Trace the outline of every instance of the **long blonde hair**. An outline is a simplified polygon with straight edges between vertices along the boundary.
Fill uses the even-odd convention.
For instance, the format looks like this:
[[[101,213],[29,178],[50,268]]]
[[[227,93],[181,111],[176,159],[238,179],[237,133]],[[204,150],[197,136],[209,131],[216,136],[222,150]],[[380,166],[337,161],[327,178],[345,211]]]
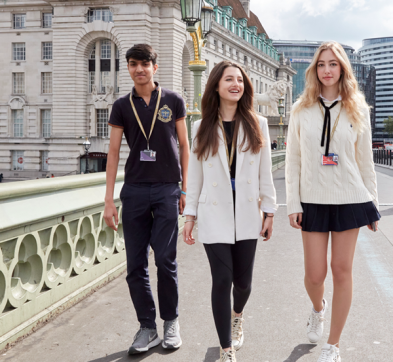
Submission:
[[[317,71],[317,64],[320,56],[323,51],[330,49],[334,54],[340,63],[342,74],[339,81],[339,93],[342,98],[342,104],[351,120],[352,118],[354,129],[361,133],[365,125],[364,120],[365,116],[364,111],[369,111],[369,107],[362,92],[359,89],[357,81],[353,73],[352,67],[346,52],[340,44],[334,41],[323,42],[314,55],[311,63],[306,71],[306,83],[304,91],[299,98],[298,104],[294,111],[297,112],[304,108],[308,108],[317,102],[322,90],[322,84],[318,78]]]

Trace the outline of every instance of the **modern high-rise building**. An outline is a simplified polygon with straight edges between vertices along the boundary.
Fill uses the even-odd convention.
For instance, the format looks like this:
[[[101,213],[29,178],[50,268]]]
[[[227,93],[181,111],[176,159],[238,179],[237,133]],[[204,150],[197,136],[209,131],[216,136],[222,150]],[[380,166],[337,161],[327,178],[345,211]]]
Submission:
[[[304,90],[305,84],[305,72],[311,62],[316,51],[323,42],[321,41],[316,41],[278,40],[274,40],[273,45],[280,53],[284,53],[284,56],[290,60],[292,67],[298,72],[293,77],[292,101],[295,102]],[[375,114],[374,110],[375,102],[375,69],[371,64],[362,62],[359,55],[355,51],[353,47],[347,45],[341,44],[346,52],[350,61],[360,89],[364,92],[367,102],[371,107],[371,123],[374,130],[375,118]]]
[[[380,38],[364,39],[361,47],[358,52],[363,63],[373,65],[376,69],[376,89],[375,112],[375,130],[373,134],[373,140],[384,140],[389,142],[393,142],[393,138],[384,131],[384,126],[383,121],[389,117],[387,116],[393,116],[393,37],[384,37]]]

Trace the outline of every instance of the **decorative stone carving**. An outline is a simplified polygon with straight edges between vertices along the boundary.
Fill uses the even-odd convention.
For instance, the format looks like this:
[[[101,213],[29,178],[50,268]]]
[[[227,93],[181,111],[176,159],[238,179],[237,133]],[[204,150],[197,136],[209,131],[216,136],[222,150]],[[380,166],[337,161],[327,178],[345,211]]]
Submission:
[[[258,105],[264,106],[268,106],[268,116],[279,116],[278,107],[279,98],[284,95],[287,87],[287,82],[284,80],[279,80],[273,84],[271,88],[265,93],[261,94],[254,93],[254,108]]]
[[[19,308],[29,300],[34,300],[42,291],[44,284],[49,289],[53,289],[66,283],[70,279],[72,271],[78,275],[84,273],[93,266],[95,262],[102,263],[107,259],[112,258],[114,254],[124,253],[125,248],[121,213],[122,215],[122,207],[118,206],[119,222],[117,233],[107,227],[103,219],[103,211],[89,215],[67,222],[56,224],[51,227],[21,235],[12,239],[0,241],[0,316],[7,305],[13,308]]]
[[[93,103],[96,109],[104,109],[108,108],[108,106],[113,104],[113,100],[114,88],[113,86],[106,86],[106,93],[104,94],[98,94],[96,85],[92,85],[92,95]]]
[[[8,103],[11,109],[14,110],[19,110],[23,109],[23,108],[26,104],[26,102],[24,98],[19,96],[14,96],[16,97],[12,97]]]

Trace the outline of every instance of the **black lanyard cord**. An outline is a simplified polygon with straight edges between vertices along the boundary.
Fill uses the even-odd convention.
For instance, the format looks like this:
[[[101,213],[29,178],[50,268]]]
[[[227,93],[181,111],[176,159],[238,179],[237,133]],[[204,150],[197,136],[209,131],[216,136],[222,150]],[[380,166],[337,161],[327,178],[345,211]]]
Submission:
[[[320,103],[321,103],[325,110],[324,121],[322,133],[321,143],[321,147],[324,147],[325,139],[325,133],[326,135],[326,141],[325,156],[328,156],[329,152],[330,141],[331,121],[330,109],[332,109],[337,103],[338,105],[338,101],[336,101],[329,107],[327,107],[324,103],[322,99],[320,99]]]

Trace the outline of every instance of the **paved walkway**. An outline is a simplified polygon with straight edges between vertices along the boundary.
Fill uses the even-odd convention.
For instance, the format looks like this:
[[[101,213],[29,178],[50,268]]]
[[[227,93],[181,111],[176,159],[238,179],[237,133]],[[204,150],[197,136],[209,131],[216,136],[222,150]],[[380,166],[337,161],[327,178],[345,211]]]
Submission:
[[[202,246],[198,243],[191,248],[179,240],[180,317],[183,346],[176,352],[168,353],[159,346],[146,354],[135,357],[128,357],[126,352],[138,327],[136,317],[132,307],[123,275],[58,317],[0,357],[1,361],[46,362],[115,362],[126,361],[214,362],[219,360],[218,340],[214,327],[210,304],[211,281],[208,263]],[[322,345],[309,344],[305,336],[305,325],[311,306],[303,285],[303,262],[301,236],[299,232],[290,228],[287,219],[285,207],[280,207],[275,222],[274,236],[270,242],[259,241],[257,251],[252,294],[245,311],[245,345],[237,355],[238,362],[316,362]],[[393,362],[393,205],[381,207],[382,219],[379,232],[373,233],[363,228],[360,234],[354,269],[355,291],[352,310],[341,340],[341,353],[343,362]],[[393,171],[378,172],[380,203],[393,203]],[[285,204],[284,171],[280,170],[274,173],[279,203]],[[326,284],[326,297],[331,303],[332,293],[332,283],[330,272]],[[151,262],[152,286],[156,284],[155,267]],[[329,328],[326,328],[322,342],[326,342]],[[160,321],[159,332],[162,337],[162,325]],[[330,319],[330,309],[327,318]]]

